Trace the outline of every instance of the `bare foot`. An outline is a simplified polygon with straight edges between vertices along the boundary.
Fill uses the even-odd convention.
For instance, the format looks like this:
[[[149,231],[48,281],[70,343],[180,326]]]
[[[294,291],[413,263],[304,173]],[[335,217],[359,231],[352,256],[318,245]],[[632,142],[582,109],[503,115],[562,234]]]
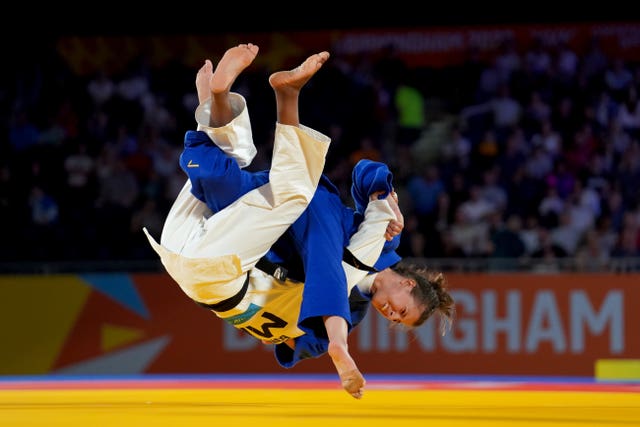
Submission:
[[[205,59],[205,63],[198,71],[196,77],[196,87],[198,98],[199,103],[201,104],[210,97],[210,81],[213,74],[213,67],[212,63],[209,59]]]
[[[233,83],[242,71],[253,62],[259,50],[258,46],[251,43],[238,45],[227,50],[217,65],[215,71],[210,79],[210,90],[213,94],[229,92]]]
[[[292,70],[275,72],[269,78],[269,83],[276,92],[281,92],[298,93],[304,85],[321,67],[329,58],[330,54],[324,51],[310,56],[300,65]]]

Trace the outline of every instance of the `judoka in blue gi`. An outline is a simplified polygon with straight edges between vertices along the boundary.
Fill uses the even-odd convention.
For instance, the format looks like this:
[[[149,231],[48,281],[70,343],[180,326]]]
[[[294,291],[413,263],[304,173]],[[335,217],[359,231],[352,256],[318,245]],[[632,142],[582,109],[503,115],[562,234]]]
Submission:
[[[276,96],[278,110],[271,170],[253,173],[244,170],[256,154],[245,99],[229,90],[236,78],[255,58],[259,48],[250,43],[228,49],[214,71],[210,60],[199,70],[196,82],[201,103],[196,112],[198,131],[187,131],[180,164],[189,178],[168,215],[159,244],[144,230],[167,270],[188,296],[226,321],[266,343],[275,344],[275,357],[282,366],[289,367],[306,358],[329,354],[339,374],[343,388],[355,398],[362,398],[365,382],[347,348],[347,334],[362,320],[370,303],[389,320],[411,326],[420,325],[437,310],[449,320],[453,311],[453,301],[446,291],[443,275],[431,277],[424,270],[414,268],[394,270],[400,258],[396,253],[403,222],[392,185],[392,175],[385,164],[364,160],[354,168],[352,194],[356,209],[345,207],[335,186],[321,173],[329,143],[328,137],[300,124],[298,116],[298,95],[304,85],[329,57],[327,51],[311,56],[294,70],[274,73],[269,79]]]

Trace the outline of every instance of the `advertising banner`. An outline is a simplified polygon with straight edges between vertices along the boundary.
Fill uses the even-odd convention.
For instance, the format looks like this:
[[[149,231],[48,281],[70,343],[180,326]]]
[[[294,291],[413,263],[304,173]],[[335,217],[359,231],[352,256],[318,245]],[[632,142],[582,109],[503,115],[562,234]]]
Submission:
[[[451,329],[443,336],[434,318],[419,328],[409,331],[388,322],[372,309],[351,336],[349,349],[363,372],[374,373],[535,375],[591,376],[599,359],[640,359],[640,311],[636,306],[640,298],[640,274],[458,274],[448,273],[449,288],[456,301],[456,315]],[[234,328],[190,300],[166,274],[104,274],[0,277],[0,336],[4,345],[0,357],[0,375],[22,375],[51,373],[72,374],[127,374],[150,373],[174,374],[213,373],[282,373],[272,353],[272,349],[240,330]],[[289,371],[300,373],[330,373],[335,371],[328,356],[302,361]]]

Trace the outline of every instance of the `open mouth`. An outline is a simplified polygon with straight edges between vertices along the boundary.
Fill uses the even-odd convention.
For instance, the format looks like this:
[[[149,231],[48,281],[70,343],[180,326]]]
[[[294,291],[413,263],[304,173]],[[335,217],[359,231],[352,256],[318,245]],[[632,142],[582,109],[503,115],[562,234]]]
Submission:
[[[389,309],[389,304],[388,302],[384,304],[380,309],[385,315],[386,315]]]

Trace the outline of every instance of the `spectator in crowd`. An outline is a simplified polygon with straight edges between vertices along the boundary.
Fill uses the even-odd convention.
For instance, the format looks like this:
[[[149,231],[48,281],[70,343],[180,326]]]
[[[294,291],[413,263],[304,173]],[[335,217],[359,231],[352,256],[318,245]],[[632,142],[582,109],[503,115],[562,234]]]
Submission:
[[[328,154],[327,173],[339,189],[350,188],[349,159],[378,157],[392,166],[403,205],[408,203],[415,155],[408,147],[431,127],[434,116],[456,124],[441,149],[433,150],[428,165],[442,183],[435,193],[446,194],[448,202],[425,208],[433,214],[407,220],[403,247],[412,254],[448,256],[470,245],[452,245],[434,251],[431,241],[449,242],[468,233],[466,220],[461,223],[458,214],[474,205],[472,184],[481,186],[485,171],[498,170],[498,184],[507,194],[499,196],[503,219],[515,215],[539,223],[530,227],[527,254],[559,258],[561,250],[531,236],[551,233],[556,224],[548,221],[549,200],[545,197],[548,186],[555,186],[559,199],[575,210],[587,204],[591,212],[581,227],[583,234],[575,250],[585,249],[594,229],[609,242],[615,236],[617,245],[604,245],[604,251],[617,256],[634,253],[633,233],[623,218],[640,204],[640,158],[637,65],[629,55],[612,50],[596,36],[584,47],[538,37],[528,45],[508,34],[495,51],[471,47],[463,64],[423,67],[406,61],[399,46],[386,46],[369,57],[336,54],[336,65],[330,69],[332,85],[339,84],[349,96],[337,103],[321,77],[307,89],[321,91],[313,105],[302,105],[312,122],[327,124],[337,151]],[[68,57],[53,63],[46,74],[36,65],[13,78],[15,90],[3,92],[5,141],[0,148],[6,197],[3,214],[18,219],[12,233],[39,238],[29,231],[39,226],[29,213],[32,188],[46,180],[46,194],[58,204],[58,219],[46,226],[85,245],[87,250],[48,252],[49,257],[113,259],[134,256],[123,239],[137,209],[145,205],[162,215],[178,193],[183,174],[174,167],[177,149],[176,129],[188,128],[196,96],[189,96],[191,81],[186,64],[157,65],[141,54],[118,70],[96,69],[85,74],[78,72],[63,93],[55,92],[60,74],[75,72],[64,68]],[[25,260],[47,257],[48,245],[36,245],[20,254]],[[262,96],[261,88],[246,82],[238,84],[247,97]],[[482,244],[464,256],[487,256],[486,233]],[[84,212],[73,194],[89,199],[92,213]],[[359,145],[362,135],[371,136],[375,150]],[[413,190],[418,202],[429,199],[429,191]],[[581,202],[574,203],[573,187],[579,182]],[[265,169],[271,160],[266,156],[253,162]],[[443,90],[439,86],[464,88],[465,93]],[[68,235],[70,224],[77,225],[78,233]],[[268,72],[266,65],[247,74]],[[272,143],[267,137],[257,143],[261,147]],[[364,108],[353,111],[351,100]],[[157,135],[149,135],[149,127],[156,129]],[[480,222],[487,228],[489,215]],[[430,105],[438,114],[428,114]],[[261,130],[266,123],[254,123]],[[440,210],[448,211],[444,221]]]

